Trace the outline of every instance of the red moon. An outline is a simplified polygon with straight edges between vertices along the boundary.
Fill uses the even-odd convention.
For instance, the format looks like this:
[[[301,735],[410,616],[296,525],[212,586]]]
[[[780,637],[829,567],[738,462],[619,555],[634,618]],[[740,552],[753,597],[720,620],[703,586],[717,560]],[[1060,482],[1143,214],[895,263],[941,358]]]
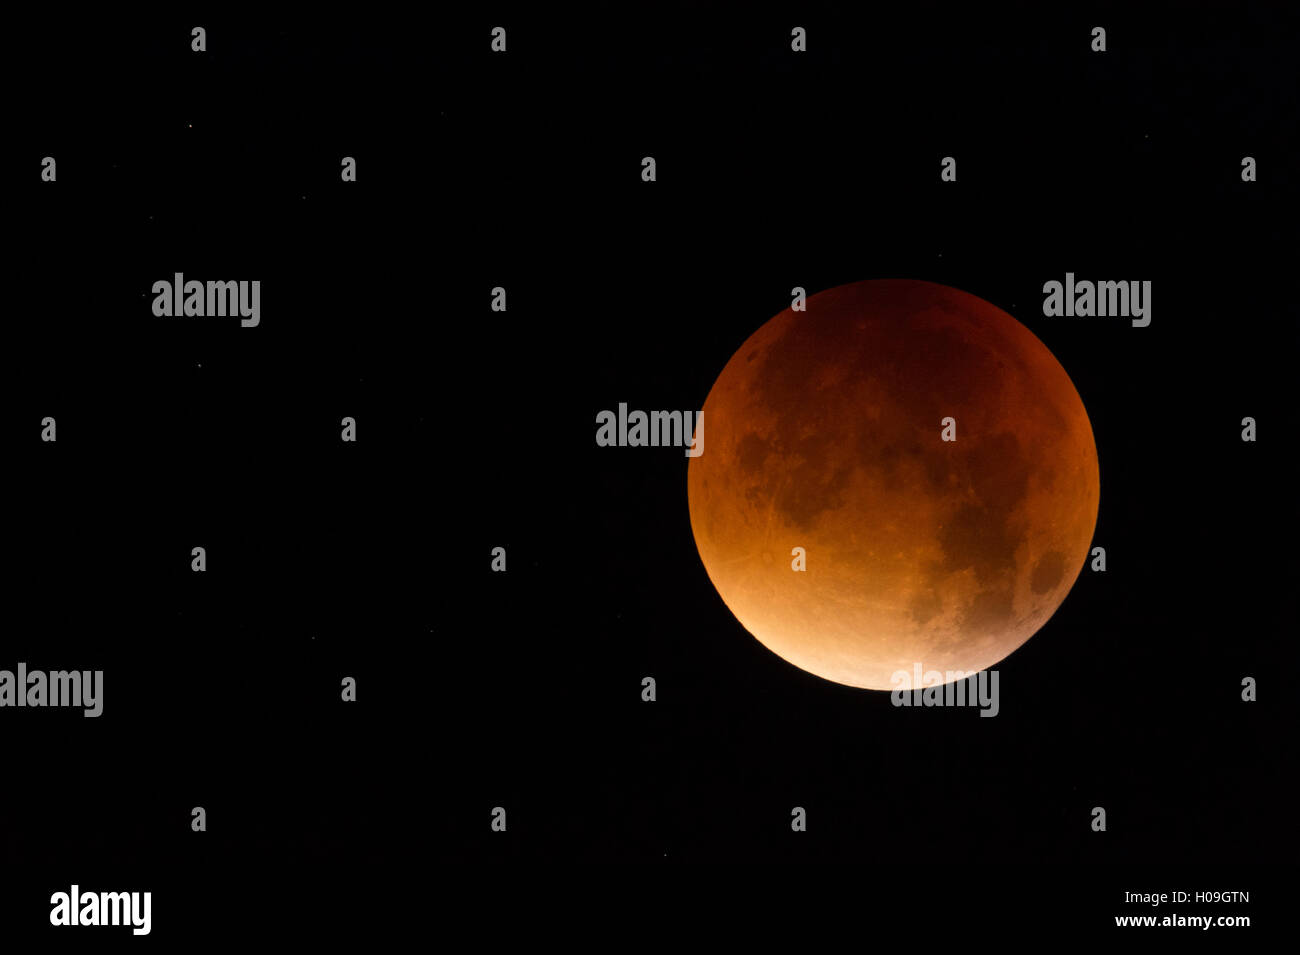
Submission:
[[[726,364],[703,405],[704,451],[688,463],[688,501],[693,534],[706,571],[727,606],[752,636],[792,665],[836,683],[875,690],[913,685],[913,669],[968,674],[993,666],[1029,639],[1059,608],[1088,558],[1099,505],[1099,469],[1093,433],[1084,405],[1065,370],[1037,337],[1001,309],[966,292],[923,281],[871,280],[831,289],[808,298],[806,311],[784,310],[760,327]],[[804,570],[794,570],[802,547]]]

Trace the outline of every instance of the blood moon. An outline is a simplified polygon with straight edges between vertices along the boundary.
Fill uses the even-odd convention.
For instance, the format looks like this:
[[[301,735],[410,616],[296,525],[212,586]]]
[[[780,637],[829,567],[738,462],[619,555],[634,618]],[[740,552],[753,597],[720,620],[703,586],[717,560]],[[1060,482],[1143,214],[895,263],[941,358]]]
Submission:
[[[993,666],[1031,637],[1060,606],[1088,558],[1099,504],[1099,467],[1086,409],[1064,368],[1029,330],[992,304],[956,289],[921,281],[871,280],[831,289],[808,298],[806,311],[785,310],[758,328],[724,367],[702,407],[709,432],[706,452],[688,463],[688,501],[693,535],[708,576],[740,623],[770,650],[801,669],[839,683],[876,690],[911,685],[913,670],[970,673]],[[806,570],[795,571],[794,548],[804,548]],[[943,440],[945,418],[954,418],[953,441]]]

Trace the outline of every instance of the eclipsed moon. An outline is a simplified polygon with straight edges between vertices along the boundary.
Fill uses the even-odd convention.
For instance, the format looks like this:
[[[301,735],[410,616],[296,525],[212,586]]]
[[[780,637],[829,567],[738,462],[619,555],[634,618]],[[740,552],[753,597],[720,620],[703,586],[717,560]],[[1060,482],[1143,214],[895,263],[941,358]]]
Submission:
[[[1088,558],[1099,505],[1099,468],[1091,425],[1080,397],[1063,367],[1027,328],[989,302],[952,288],[922,281],[870,280],[825,291],[808,298],[806,311],[785,310],[760,327],[726,364],[703,405],[704,453],[688,464],[688,497],[692,529],[705,569],[726,605],[753,636],[785,660],[825,679],[857,687],[891,690],[894,674],[936,671],[972,673],[994,665],[1029,639],[1058,609]],[[804,571],[795,571],[795,548],[803,548]],[[942,440],[947,417],[954,441]]]

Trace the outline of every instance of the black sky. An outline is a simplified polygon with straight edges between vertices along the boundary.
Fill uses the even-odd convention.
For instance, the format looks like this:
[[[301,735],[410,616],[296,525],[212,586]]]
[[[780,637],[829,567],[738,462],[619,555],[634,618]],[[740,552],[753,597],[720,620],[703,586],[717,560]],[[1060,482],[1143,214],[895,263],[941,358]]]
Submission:
[[[915,860],[944,845],[1014,866],[1225,867],[1295,857],[1289,790],[1295,510],[1290,425],[1294,407],[1295,100],[1287,22],[1275,6],[1013,8],[1003,13],[837,9],[734,13],[675,4],[589,18],[493,12],[420,18],[213,19],[205,13],[22,24],[6,73],[14,96],[4,168],[12,233],[4,388],[11,456],[10,634],[0,665],[103,667],[107,717],[7,711],[5,735],[32,786],[4,786],[0,855],[41,869],[22,889],[24,920],[72,876],[172,888],[278,867],[373,872],[399,882],[476,863]],[[789,292],[886,277],[928,279],[975,293],[1020,318],[1060,359],[1084,399],[1098,442],[1102,495],[1096,540],[1108,549],[1107,574],[1085,574],[1050,624],[1002,665],[1002,712],[910,711],[795,670],[748,637],[713,591],[691,541],[681,451],[595,447],[595,413],[607,408],[697,409],[734,349],[789,301]],[[262,327],[153,318],[146,292],[178,270],[195,279],[262,279]],[[1041,285],[1070,271],[1082,278],[1152,280],[1153,324],[1043,318]],[[214,820],[201,846],[187,824],[194,804]],[[58,446],[41,445],[34,421],[58,416]],[[362,440],[342,446],[336,421],[355,414]],[[359,703],[338,703],[341,676],[358,677]],[[208,546],[210,572],[188,572],[193,544]],[[794,24],[808,27],[809,53],[787,53]],[[790,806],[809,807],[809,832],[789,832]],[[510,811],[506,838],[486,826],[494,805]],[[507,55],[489,52],[489,29],[508,26]],[[489,574],[489,550],[508,547],[509,572]],[[207,26],[209,53],[189,51],[192,25]],[[340,157],[358,158],[358,183],[339,182]],[[1259,703],[1239,702],[1244,675],[1260,680]],[[58,183],[38,182],[43,156],[58,157]],[[1107,806],[1109,832],[1088,831],[1093,805]],[[958,183],[939,182],[940,158],[957,157]],[[509,312],[489,311],[489,289],[507,287]],[[1238,440],[1244,415],[1258,418],[1258,444]],[[1107,27],[1108,52],[1089,51],[1091,26]],[[659,702],[639,701],[644,675],[658,679]],[[1259,182],[1240,181],[1244,155],[1258,158]],[[658,182],[639,181],[644,155],[656,157]]]

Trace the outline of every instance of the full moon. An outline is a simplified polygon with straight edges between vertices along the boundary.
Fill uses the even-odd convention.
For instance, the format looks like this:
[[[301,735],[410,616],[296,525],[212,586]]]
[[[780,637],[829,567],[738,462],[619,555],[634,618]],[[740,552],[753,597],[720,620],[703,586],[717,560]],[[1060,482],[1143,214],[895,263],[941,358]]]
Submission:
[[[722,599],[746,630],[783,660],[830,681],[871,690],[913,685],[914,667],[944,673],[944,682],[993,666],[1028,640],[1059,608],[1088,558],[1099,505],[1099,469],[1093,433],[1084,405],[1064,368],[1030,331],[1001,309],[966,292],[923,281],[871,280],[831,289],[808,298],[805,312],[787,308],[761,326],[728,361],[703,404],[704,452],[688,464],[688,500],[692,530],[704,567]]]

